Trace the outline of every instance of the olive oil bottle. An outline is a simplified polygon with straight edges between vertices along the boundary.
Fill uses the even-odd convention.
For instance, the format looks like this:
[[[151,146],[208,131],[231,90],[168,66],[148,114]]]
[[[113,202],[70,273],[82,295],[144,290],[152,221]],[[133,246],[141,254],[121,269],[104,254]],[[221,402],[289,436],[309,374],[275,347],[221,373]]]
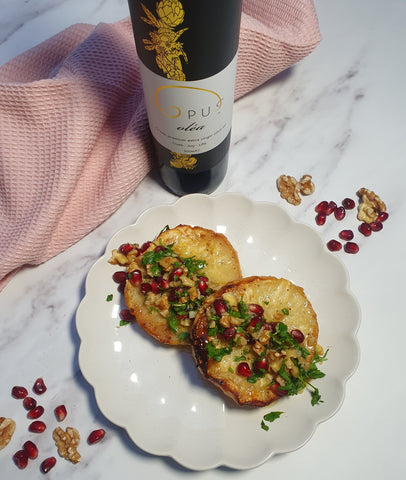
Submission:
[[[230,141],[242,0],[128,0],[140,68],[149,124],[162,181],[170,191],[178,195],[197,192],[210,193],[218,187],[226,174]]]

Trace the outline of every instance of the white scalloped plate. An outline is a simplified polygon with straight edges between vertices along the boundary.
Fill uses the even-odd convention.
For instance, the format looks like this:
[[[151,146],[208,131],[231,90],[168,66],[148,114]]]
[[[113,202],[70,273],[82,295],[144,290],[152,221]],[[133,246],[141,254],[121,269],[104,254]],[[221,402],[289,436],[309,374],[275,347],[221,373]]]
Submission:
[[[94,264],[87,277],[85,295],[77,311],[76,325],[81,339],[79,362],[83,375],[94,388],[98,407],[110,421],[126,429],[134,442],[142,449],[152,454],[170,456],[185,467],[196,470],[204,470],[222,465],[237,469],[248,469],[259,465],[276,453],[293,451],[309,440],[318,424],[332,416],[340,407],[344,398],[346,381],[356,369],[359,359],[359,349],[356,334],[360,321],[360,309],[349,289],[348,275],[342,263],[328,251],[314,229],[292,220],[284,210],[275,204],[252,201],[238,194],[226,194],[216,197],[194,194],[180,198],[176,203],[152,208],[142,214],[136,223],[121,230],[108,243],[105,254]],[[270,275],[284,277],[303,287],[318,315],[320,329],[319,344],[329,349],[328,360],[320,367],[327,375],[315,382],[325,402],[312,407],[309,392],[283,398],[271,406],[260,408],[239,408],[202,378],[195,367],[190,351],[161,345],[143,333],[136,324],[119,327],[119,311],[124,304],[111,277],[117,268],[107,262],[113,249],[126,242],[142,242],[153,239],[165,225],[173,227],[181,223],[206,227],[225,234],[238,252],[244,275]],[[260,426],[263,415],[274,410],[284,411],[283,415],[265,431]],[[108,294],[113,294],[113,301],[105,301]]]

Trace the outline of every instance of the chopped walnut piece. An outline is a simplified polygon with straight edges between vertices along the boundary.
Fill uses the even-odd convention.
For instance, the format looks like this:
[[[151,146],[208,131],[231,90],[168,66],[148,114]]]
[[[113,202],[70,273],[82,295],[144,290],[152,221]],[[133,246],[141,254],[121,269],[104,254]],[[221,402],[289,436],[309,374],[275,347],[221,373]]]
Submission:
[[[127,265],[130,263],[126,256],[126,255],[123,254],[116,249],[112,250],[112,255],[108,261],[110,264],[115,265]]]
[[[362,188],[358,190],[357,194],[360,199],[360,203],[358,207],[358,213],[357,218],[363,222],[370,223],[376,220],[379,213],[386,211],[386,206],[384,202],[372,191],[365,188]]]
[[[57,447],[59,455],[75,464],[79,462],[81,458],[81,456],[77,450],[80,441],[80,437],[79,433],[76,429],[71,427],[67,427],[65,432],[61,427],[57,427],[53,432],[53,438]]]
[[[7,446],[11,439],[14,433],[16,426],[16,425],[15,421],[10,418],[0,417],[0,450]]]
[[[300,190],[300,184],[294,177],[285,175],[280,175],[277,181],[277,186],[279,191],[282,198],[286,200],[293,205],[298,205],[301,203]]]
[[[300,193],[303,195],[309,195],[313,194],[315,190],[315,186],[313,182],[312,183],[312,178],[311,176],[306,174],[307,175],[303,175],[299,182],[300,186]]]

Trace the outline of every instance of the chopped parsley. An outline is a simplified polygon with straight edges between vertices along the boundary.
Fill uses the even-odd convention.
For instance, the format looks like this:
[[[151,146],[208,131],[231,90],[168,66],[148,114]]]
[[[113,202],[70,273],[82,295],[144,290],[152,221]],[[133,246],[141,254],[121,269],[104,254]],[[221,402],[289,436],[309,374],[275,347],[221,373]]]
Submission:
[[[113,294],[108,294],[106,298],[106,302],[111,302],[113,299]]]
[[[261,428],[266,431],[270,430],[269,429],[269,427],[265,422],[273,423],[271,422],[273,422],[281,416],[284,412],[280,411],[274,411],[272,412],[268,412],[270,413],[264,415],[262,420],[261,423]]]

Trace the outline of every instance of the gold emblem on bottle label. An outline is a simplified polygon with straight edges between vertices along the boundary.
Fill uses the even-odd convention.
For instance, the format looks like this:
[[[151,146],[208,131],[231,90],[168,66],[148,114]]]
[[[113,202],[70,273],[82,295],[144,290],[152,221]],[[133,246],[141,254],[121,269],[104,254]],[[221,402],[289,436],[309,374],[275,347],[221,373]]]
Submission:
[[[188,170],[192,170],[196,167],[197,163],[197,159],[194,157],[190,155],[177,153],[175,152],[171,152],[172,157],[170,161],[170,165],[175,168],[185,169]]]
[[[156,13],[157,17],[147,8],[142,3],[141,5],[147,17],[141,17],[143,21],[156,28],[149,32],[149,39],[142,39],[146,50],[152,51],[156,51],[156,62],[158,66],[170,80],[186,81],[182,66],[181,59],[182,57],[187,64],[188,59],[183,47],[182,43],[178,41],[180,37],[188,28],[175,31],[175,28],[182,24],[185,13],[182,5],[179,0],[162,0],[156,3]]]

